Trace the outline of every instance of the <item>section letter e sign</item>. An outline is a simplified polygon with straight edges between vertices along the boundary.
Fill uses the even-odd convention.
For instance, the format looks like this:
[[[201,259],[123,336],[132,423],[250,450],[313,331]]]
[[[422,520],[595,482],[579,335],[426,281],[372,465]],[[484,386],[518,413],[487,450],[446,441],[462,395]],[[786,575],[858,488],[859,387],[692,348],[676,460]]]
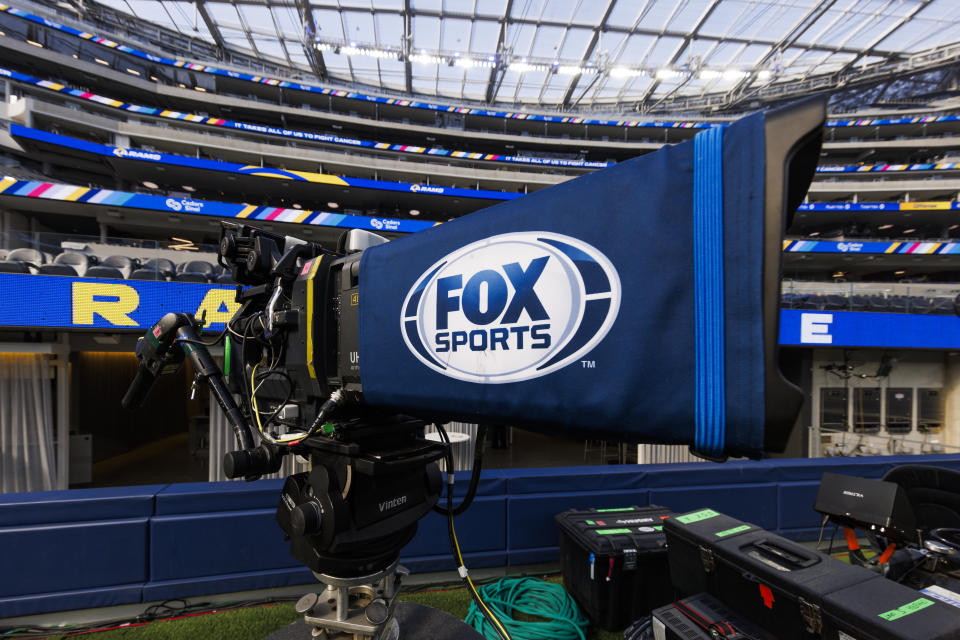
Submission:
[[[805,344],[832,344],[833,337],[830,333],[831,325],[833,322],[833,314],[825,313],[802,313],[800,327],[800,343]]]

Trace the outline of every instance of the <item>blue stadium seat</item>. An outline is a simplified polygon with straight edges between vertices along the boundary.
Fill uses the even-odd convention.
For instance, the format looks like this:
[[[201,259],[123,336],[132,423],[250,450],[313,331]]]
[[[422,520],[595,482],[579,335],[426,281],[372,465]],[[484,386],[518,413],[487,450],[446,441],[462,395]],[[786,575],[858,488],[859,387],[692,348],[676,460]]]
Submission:
[[[44,275],[66,276],[75,277],[78,275],[76,271],[72,266],[65,264],[47,264],[39,266],[39,274]]]
[[[141,267],[141,268],[134,270],[127,279],[134,280],[165,281],[167,279],[163,273],[152,268],[145,268]]]
[[[923,314],[927,314],[931,312],[932,306],[930,300],[927,298],[915,296],[910,296],[908,300],[909,308],[909,313]]]
[[[849,300],[844,296],[834,294],[825,295],[824,297],[823,309],[835,311],[844,310],[849,307]]]
[[[77,275],[84,276],[87,270],[93,263],[88,255],[82,253],[70,251],[65,251],[54,258],[54,264],[59,264],[68,265],[73,268]]]
[[[118,255],[114,255],[106,258],[100,263],[103,265],[113,267],[121,271],[125,279],[126,278],[130,278],[131,274],[139,267],[139,261],[126,256]]]
[[[217,275],[213,264],[205,261],[196,260],[192,260],[179,264],[177,267],[177,273],[197,273],[209,276]]]
[[[868,311],[875,312],[888,312],[890,306],[889,301],[885,296],[875,295],[869,296],[868,307]]]
[[[907,296],[893,296],[888,298],[889,304],[889,311],[897,313],[906,313],[908,310],[908,300]]]
[[[935,298],[932,302],[931,313],[939,315],[954,315],[954,303],[952,299],[946,298]]]
[[[114,267],[100,265],[96,265],[87,269],[84,277],[93,278],[116,279],[124,279],[123,274],[120,270]]]
[[[18,248],[9,252],[7,256],[7,260],[12,261],[16,261],[28,263],[38,266],[46,263],[46,260],[43,254],[39,251],[29,248]]]
[[[18,261],[6,260],[2,260],[0,263],[0,273],[9,273],[28,274],[31,272],[24,263]]]
[[[228,284],[233,285],[238,284],[234,280],[230,272],[225,272],[216,277],[216,282],[222,284]]]
[[[178,282],[209,283],[210,279],[207,276],[197,273],[175,273],[173,279]]]
[[[867,310],[869,306],[869,296],[863,295],[854,295],[851,299],[851,311],[857,311],[861,312]]]
[[[142,268],[161,272],[166,279],[170,279],[176,271],[176,267],[171,260],[164,258],[155,258],[142,263]]]

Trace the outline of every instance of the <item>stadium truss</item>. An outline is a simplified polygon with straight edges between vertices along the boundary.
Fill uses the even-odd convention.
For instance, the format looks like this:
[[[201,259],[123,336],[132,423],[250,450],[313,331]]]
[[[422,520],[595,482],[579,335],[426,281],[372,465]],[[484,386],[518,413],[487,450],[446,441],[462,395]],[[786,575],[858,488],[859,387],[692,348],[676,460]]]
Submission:
[[[62,15],[69,5],[75,18],[135,33],[132,24],[145,22],[196,43],[187,50],[211,49],[219,60],[258,64],[287,77],[312,77],[340,85],[468,102],[590,112],[734,111],[813,92],[844,88],[841,110],[867,103],[898,100],[904,88],[909,95],[956,90],[960,45],[960,17],[953,0],[480,0],[239,0],[225,1],[123,0],[106,5],[80,0],[70,3],[45,0],[44,5]]]

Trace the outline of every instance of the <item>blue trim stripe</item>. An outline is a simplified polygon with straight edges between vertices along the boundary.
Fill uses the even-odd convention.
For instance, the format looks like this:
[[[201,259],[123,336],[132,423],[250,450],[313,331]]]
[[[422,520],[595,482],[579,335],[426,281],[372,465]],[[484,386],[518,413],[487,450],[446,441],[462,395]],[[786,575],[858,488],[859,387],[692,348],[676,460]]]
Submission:
[[[723,216],[723,190],[722,157],[723,128],[715,127],[697,134],[694,139],[693,225],[695,288],[696,418],[695,449],[703,454],[718,456],[723,454],[725,431],[724,312]]]

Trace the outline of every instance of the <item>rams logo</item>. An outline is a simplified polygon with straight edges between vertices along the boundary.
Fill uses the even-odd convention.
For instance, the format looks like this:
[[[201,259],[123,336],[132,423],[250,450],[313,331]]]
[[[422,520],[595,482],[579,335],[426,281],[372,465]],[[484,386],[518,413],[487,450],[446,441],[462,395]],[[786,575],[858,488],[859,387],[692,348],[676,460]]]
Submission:
[[[554,372],[583,357],[605,337],[617,317],[621,296],[620,279],[611,262],[597,249],[575,238],[550,232],[516,232],[494,236],[460,248],[429,267],[407,294],[402,309],[401,330],[408,348],[423,364],[451,378],[478,383],[506,383],[532,379]]]

